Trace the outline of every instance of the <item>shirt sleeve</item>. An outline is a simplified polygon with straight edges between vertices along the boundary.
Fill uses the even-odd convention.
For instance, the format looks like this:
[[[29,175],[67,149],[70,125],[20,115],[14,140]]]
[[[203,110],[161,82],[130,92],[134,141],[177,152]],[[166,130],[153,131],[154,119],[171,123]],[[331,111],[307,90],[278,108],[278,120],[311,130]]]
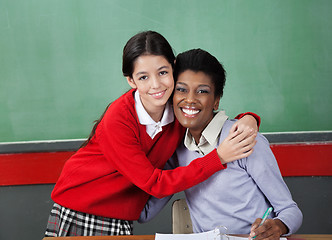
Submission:
[[[290,192],[282,177],[276,160],[270,148],[268,141],[262,134],[258,133],[257,138],[257,144],[255,145],[253,153],[247,158],[247,170],[258,186],[269,201],[274,209],[275,216],[283,222],[287,226],[289,231],[287,235],[293,234],[298,230],[302,223],[303,216],[301,211],[293,200]]]
[[[203,158],[196,159],[188,167],[180,167],[173,170],[164,170],[154,167],[143,150],[140,141],[140,136],[135,131],[136,125],[127,119],[119,119],[118,116],[113,116],[105,114],[104,118],[99,127],[98,135],[100,147],[105,157],[115,171],[119,172],[123,176],[132,183],[149,194],[158,198],[162,198],[191,187],[205,180],[213,174],[226,167],[222,165],[216,150],[207,155]],[[167,151],[167,146],[160,150]]]

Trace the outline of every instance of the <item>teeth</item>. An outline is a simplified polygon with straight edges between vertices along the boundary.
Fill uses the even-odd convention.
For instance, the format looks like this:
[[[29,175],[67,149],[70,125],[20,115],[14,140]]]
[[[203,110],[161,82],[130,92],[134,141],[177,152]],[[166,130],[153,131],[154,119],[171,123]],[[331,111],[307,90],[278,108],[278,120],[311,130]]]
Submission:
[[[157,97],[162,95],[162,91],[161,93],[153,94],[154,96],[158,96]]]
[[[163,95],[164,93],[165,92],[161,92],[152,94],[150,94],[154,97],[159,97]]]
[[[182,111],[187,114],[189,115],[193,115],[199,113],[199,110],[197,110],[187,109],[183,108]]]

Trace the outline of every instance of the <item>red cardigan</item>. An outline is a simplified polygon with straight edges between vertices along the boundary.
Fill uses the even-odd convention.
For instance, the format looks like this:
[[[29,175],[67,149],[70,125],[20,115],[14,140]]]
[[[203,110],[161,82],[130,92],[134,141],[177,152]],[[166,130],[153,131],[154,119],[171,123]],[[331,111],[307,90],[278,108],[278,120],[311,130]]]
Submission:
[[[205,180],[216,172],[224,168],[215,150],[204,157],[195,160],[188,167],[182,167],[172,170],[162,170],[166,162],[172,155],[183,138],[185,130],[177,120],[163,127],[163,131],[158,133],[153,140],[146,132],[145,126],[140,124],[135,108],[134,90],[131,90],[112,103],[97,128],[94,136],[86,146],[78,150],[66,163],[51,195],[55,202],[65,207],[82,212],[112,218],[127,220],[137,220],[150,195],[160,198],[185,190]]]

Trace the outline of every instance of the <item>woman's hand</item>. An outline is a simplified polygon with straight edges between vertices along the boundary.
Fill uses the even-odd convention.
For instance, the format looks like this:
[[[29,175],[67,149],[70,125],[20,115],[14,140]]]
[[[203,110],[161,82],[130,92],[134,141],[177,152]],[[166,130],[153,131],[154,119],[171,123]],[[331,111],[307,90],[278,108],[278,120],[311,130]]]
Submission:
[[[277,219],[267,219],[262,226],[259,226],[260,222],[263,219],[259,218],[252,224],[251,231],[249,237],[249,239],[253,239],[254,236],[256,240],[260,240],[264,239],[271,240],[275,240],[273,239],[279,240],[281,235],[285,234],[288,232],[288,228],[286,226],[281,220]]]
[[[219,146],[218,145],[217,152],[223,164],[236,160],[247,157],[253,152],[253,148],[256,143],[255,139],[257,135],[258,128],[256,119],[250,115],[246,115],[233,124],[229,134]]]

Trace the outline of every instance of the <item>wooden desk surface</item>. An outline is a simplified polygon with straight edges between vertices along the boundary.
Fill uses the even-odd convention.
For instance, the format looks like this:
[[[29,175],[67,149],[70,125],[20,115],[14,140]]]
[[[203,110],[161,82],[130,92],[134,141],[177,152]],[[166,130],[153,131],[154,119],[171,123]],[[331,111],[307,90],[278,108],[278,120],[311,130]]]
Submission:
[[[44,240],[94,240],[154,240],[156,236],[152,235],[132,235],[128,236],[102,236],[82,237],[60,237],[56,238],[46,237],[42,239]],[[288,240],[332,240],[332,234],[295,234],[288,237]]]

